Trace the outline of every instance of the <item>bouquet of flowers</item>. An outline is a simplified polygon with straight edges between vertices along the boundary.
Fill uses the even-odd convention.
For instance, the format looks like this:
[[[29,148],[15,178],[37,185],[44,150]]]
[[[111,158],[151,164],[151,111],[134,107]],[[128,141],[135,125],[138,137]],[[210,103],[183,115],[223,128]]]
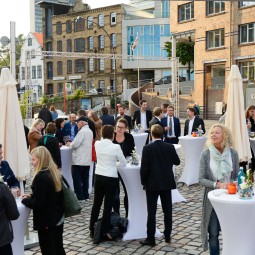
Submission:
[[[253,185],[252,178],[250,178],[250,171],[252,170],[248,170],[246,171],[247,177],[247,178],[243,176],[241,176],[241,179],[242,183],[240,183],[239,188],[239,197],[242,199],[250,199],[252,198],[252,194],[253,190],[252,189]]]
[[[138,165],[139,163],[139,156],[136,151],[136,146],[133,151],[132,149],[132,151],[131,155],[132,159],[131,164],[134,165]]]
[[[199,135],[197,136],[202,136],[203,135],[203,131],[201,127],[201,125],[199,125],[198,129],[197,127],[197,132],[195,132]]]

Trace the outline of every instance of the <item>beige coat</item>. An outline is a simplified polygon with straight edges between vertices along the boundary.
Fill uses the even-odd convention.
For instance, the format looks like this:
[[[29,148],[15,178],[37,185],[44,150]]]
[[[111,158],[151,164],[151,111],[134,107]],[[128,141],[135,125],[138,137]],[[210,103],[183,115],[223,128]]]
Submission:
[[[40,132],[35,128],[31,129],[28,135],[29,148],[30,154],[32,150],[37,147],[38,142],[39,140],[42,136]]]

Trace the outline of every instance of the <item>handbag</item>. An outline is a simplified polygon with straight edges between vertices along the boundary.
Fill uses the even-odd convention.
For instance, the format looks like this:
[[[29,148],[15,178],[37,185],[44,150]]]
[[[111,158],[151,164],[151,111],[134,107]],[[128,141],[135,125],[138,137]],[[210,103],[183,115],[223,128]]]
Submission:
[[[63,195],[64,213],[66,218],[69,217],[76,215],[80,213],[82,209],[74,192],[70,187],[68,183],[64,177],[62,175],[62,187]]]

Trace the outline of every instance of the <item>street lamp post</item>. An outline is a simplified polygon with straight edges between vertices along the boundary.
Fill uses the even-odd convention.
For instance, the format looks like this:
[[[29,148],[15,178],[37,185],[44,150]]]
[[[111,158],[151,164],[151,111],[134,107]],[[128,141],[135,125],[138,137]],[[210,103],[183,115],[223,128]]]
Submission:
[[[99,26],[99,28],[103,30],[108,37],[110,41],[110,46],[112,50],[113,57],[114,63],[114,101],[115,107],[114,111],[115,115],[115,120],[117,116],[117,90],[116,73],[116,53],[112,43],[112,39],[111,37],[105,29],[96,22],[95,22],[91,20],[89,20],[88,23],[93,23]],[[76,22],[83,17],[79,16],[76,18]]]

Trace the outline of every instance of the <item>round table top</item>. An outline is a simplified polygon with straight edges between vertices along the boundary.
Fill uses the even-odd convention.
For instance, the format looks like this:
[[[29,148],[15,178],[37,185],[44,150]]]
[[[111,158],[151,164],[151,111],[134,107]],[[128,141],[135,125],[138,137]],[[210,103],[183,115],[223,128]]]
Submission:
[[[209,192],[208,195],[209,200],[221,203],[228,204],[244,205],[247,204],[254,204],[255,206],[255,197],[253,196],[252,195],[252,199],[247,199],[247,200],[238,198],[240,197],[238,193],[234,194],[228,194],[228,191],[225,189],[217,189]]]
[[[179,140],[194,140],[192,141],[196,140],[200,140],[207,139],[207,137],[206,136],[194,137],[190,135],[186,135],[188,136],[181,136],[180,135]]]
[[[60,150],[72,150],[72,148],[64,145],[60,147]]]
[[[148,133],[132,133],[132,132],[130,133],[134,136],[132,137],[139,136],[148,136]]]

